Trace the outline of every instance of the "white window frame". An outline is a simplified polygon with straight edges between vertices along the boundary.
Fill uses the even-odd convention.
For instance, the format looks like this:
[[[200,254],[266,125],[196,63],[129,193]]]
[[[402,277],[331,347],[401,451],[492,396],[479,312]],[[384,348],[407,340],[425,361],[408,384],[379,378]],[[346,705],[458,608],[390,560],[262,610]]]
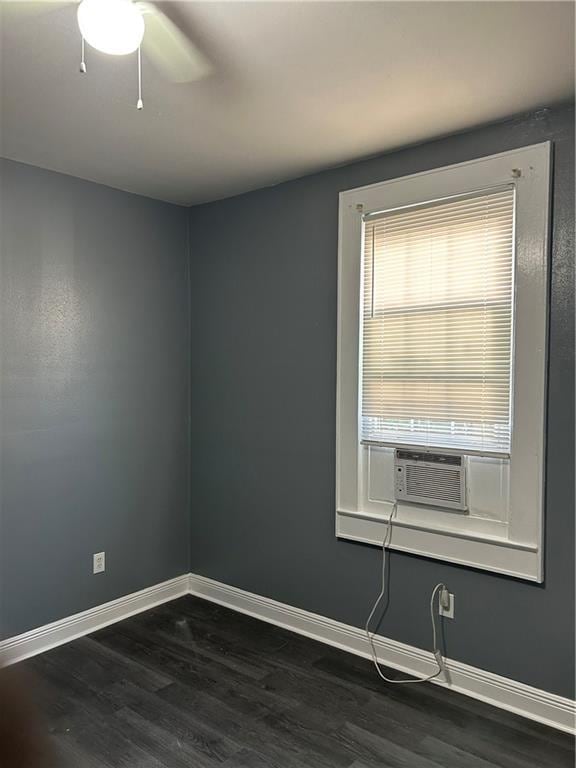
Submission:
[[[548,298],[548,246],[551,143],[543,143],[343,192],[340,196],[339,235],[337,420],[336,483],[336,536],[381,546],[393,502],[374,505],[363,501],[368,447],[360,444],[359,431],[362,223],[365,214],[514,183],[516,191],[513,395],[513,419],[510,470],[510,514],[506,524],[489,524],[432,510],[430,515],[423,515],[409,505],[398,504],[390,544],[391,548],[541,582],[543,578],[543,530]]]

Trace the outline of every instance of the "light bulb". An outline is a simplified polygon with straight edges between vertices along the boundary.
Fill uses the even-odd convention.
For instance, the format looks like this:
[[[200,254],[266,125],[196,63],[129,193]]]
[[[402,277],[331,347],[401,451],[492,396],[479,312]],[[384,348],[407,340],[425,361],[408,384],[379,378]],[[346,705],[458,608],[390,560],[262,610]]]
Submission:
[[[140,11],[130,0],[83,0],[78,8],[77,14],[80,31],[85,40],[93,47],[107,54],[118,55],[124,55],[134,52],[141,44],[145,29],[144,20]]]

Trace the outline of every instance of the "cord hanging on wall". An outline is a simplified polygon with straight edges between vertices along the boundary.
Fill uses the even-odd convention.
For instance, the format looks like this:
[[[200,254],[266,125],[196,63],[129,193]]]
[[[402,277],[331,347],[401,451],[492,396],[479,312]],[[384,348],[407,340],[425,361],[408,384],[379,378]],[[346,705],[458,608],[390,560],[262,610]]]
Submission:
[[[444,593],[448,594],[447,588],[443,583],[439,583],[434,587],[430,599],[429,608],[432,631],[432,650],[436,665],[436,671],[425,677],[397,678],[390,678],[383,673],[380,665],[374,640],[375,634],[370,628],[373,619],[386,594],[388,585],[386,578],[386,553],[391,541],[392,528],[398,504],[395,500],[387,521],[386,531],[382,544],[381,590],[370,612],[365,624],[365,634],[367,638],[373,663],[378,675],[383,681],[393,684],[408,684],[430,682],[446,672],[445,664],[441,649],[439,646],[436,622],[436,608],[435,603],[436,597],[439,593],[438,613],[443,603]]]

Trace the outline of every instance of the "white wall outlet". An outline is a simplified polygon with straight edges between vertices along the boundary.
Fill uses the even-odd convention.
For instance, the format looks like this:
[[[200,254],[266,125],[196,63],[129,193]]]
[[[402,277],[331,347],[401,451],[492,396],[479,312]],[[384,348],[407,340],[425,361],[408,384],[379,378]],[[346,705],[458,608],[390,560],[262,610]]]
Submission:
[[[93,554],[93,574],[101,573],[105,571],[105,552],[101,552]]]
[[[448,593],[448,607],[443,606],[442,601],[440,601],[439,608],[439,615],[448,618],[453,619],[455,610],[455,597],[453,593]]]

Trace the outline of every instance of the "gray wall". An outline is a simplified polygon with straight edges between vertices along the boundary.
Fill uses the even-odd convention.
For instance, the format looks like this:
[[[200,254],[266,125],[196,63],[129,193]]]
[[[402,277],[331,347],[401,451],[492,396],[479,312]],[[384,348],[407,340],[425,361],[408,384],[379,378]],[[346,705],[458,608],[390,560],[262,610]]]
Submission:
[[[7,637],[188,571],[188,370],[189,366],[187,224],[187,210],[24,165],[2,161],[1,282],[2,286],[1,367],[1,497],[2,633]],[[92,553],[106,550],[107,573],[92,576]]]
[[[567,108],[528,116],[426,144],[191,210],[191,405],[192,571],[361,627],[377,591],[381,555],[376,548],[337,540],[334,535],[337,236],[338,191],[550,139],[554,141],[555,160],[552,274],[551,293],[545,584],[538,585],[400,553],[391,555],[391,606],[381,630],[385,635],[421,647],[430,647],[428,600],[432,585],[443,580],[457,596],[456,620],[446,623],[447,650],[451,657],[562,695],[573,696],[574,664],[573,308],[574,204],[573,110]]]

